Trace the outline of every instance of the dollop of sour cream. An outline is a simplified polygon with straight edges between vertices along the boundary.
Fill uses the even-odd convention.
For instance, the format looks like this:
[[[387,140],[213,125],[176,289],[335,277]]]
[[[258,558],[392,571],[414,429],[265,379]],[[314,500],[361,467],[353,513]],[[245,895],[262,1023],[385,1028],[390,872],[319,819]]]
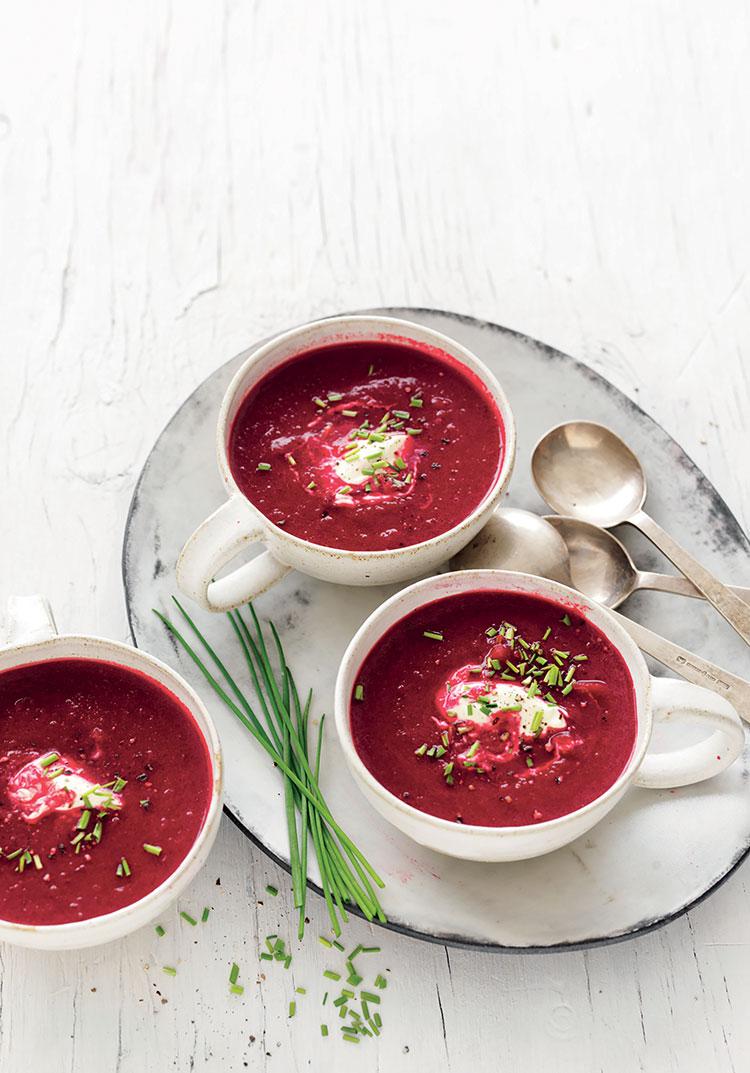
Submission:
[[[555,704],[551,704],[538,694],[530,696],[527,688],[516,683],[483,679],[479,681],[466,669],[453,676],[447,686],[441,705],[448,722],[472,723],[478,726],[488,726],[497,715],[512,716],[517,723],[519,734],[526,739],[532,739],[553,731],[566,729],[566,709]]]
[[[354,487],[362,485],[373,479],[373,462],[386,462],[389,468],[388,472],[392,474],[397,459],[403,460],[408,444],[412,441],[412,437],[404,433],[388,433],[383,440],[376,442],[355,441],[353,445],[348,444],[343,454],[336,458],[335,471],[338,479],[345,485]],[[376,474],[385,467],[378,465]]]
[[[115,810],[122,807],[122,798],[110,788],[104,787],[88,777],[83,766],[50,749],[21,767],[8,781],[7,794],[13,806],[27,822],[33,823],[54,812],[65,812],[83,808]]]

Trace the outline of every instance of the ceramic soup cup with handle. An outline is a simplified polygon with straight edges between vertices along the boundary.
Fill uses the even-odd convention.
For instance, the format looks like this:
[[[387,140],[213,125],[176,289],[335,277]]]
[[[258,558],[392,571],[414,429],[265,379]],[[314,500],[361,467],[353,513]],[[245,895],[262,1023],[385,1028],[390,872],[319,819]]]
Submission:
[[[450,856],[485,862],[512,861],[535,857],[557,849],[578,838],[606,816],[632,785],[657,789],[681,787],[710,778],[731,765],[743,749],[744,731],[739,717],[726,698],[682,680],[651,677],[639,648],[605,608],[592,602],[567,586],[531,575],[501,570],[469,570],[444,574],[415,583],[386,601],[367,619],[351,641],[341,663],[335,690],[335,723],[344,756],[358,786],[371,805],[394,826],[421,845]],[[622,657],[630,673],[634,687],[637,729],[631,755],[620,775],[600,796],[574,811],[550,820],[521,826],[479,826],[457,823],[416,809],[385,788],[373,775],[357,752],[352,735],[350,709],[352,694],[362,662],[390,628],[415,610],[445,597],[476,591],[516,592],[543,597],[580,614],[600,630]],[[677,721],[686,715],[702,724],[703,736],[699,741],[656,752],[650,748],[654,723]]]
[[[515,457],[516,437],[514,418],[503,389],[481,360],[461,344],[434,330],[400,319],[370,315],[339,316],[307,324],[275,337],[250,354],[228,386],[219,413],[216,434],[216,450],[220,473],[228,499],[196,529],[184,546],[178,560],[176,574],[179,589],[209,611],[222,611],[241,605],[275,584],[292,568],[321,579],[348,585],[380,585],[406,581],[435,569],[465,546],[479,531],[494,511],[510,478]],[[229,462],[229,441],[234,420],[247,394],[270,372],[302,353],[327,345],[357,341],[397,342],[408,347],[410,343],[424,356],[436,349],[483,384],[496,406],[503,429],[503,451],[497,475],[481,502],[455,526],[429,539],[393,550],[349,551],[303,540],[272,522],[240,491]],[[261,543],[265,550],[220,578],[215,576],[248,545]]]
[[[80,920],[51,924],[25,924],[3,919],[0,905],[0,940],[22,946],[48,950],[75,949],[102,944],[122,937],[155,919],[182,893],[204,864],[218,831],[222,805],[222,759],[219,738],[206,708],[192,688],[164,663],[131,646],[93,636],[58,633],[47,599],[38,596],[12,597],[8,605],[6,643],[0,646],[0,672],[63,660],[101,661],[138,672],[162,687],[187,709],[205,745],[211,768],[210,797],[203,822],[189,850],[176,868],[156,887],[139,899],[114,911]],[[44,872],[33,872],[28,878],[31,882],[42,876]],[[0,861],[1,867],[14,867],[10,861]]]

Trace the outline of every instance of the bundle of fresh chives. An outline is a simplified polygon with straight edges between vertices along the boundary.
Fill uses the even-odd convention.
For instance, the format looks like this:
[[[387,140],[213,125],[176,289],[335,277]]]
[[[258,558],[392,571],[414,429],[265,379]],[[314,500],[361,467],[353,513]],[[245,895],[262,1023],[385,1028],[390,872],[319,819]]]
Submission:
[[[289,841],[294,904],[299,912],[298,937],[304,935],[308,845],[311,838],[321,877],[321,884],[334,934],[339,935],[347,918],[345,903],[356,905],[368,920],[386,920],[374,889],[385,885],[370,864],[334,818],[319,787],[324,715],[320,720],[313,758],[309,749],[309,723],[312,693],[310,689],[303,705],[275,626],[269,623],[278,665],[275,669],[254,606],[248,605],[253,627],[252,631],[239,609],[227,614],[240,647],[263,719],[259,718],[240,686],[179,601],[174,598],[174,604],[214,665],[212,670],[173,623],[156,609],[155,613],[186,652],[221,699],[262,746],[284,777],[284,795]]]

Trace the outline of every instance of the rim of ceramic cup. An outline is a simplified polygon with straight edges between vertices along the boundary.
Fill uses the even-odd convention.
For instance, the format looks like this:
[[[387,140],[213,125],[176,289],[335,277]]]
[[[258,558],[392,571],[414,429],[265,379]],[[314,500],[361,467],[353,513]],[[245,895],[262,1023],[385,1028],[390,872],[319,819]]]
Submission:
[[[202,825],[188,851],[174,870],[157,886],[140,898],[116,910],[79,920],[48,924],[31,924],[8,920],[0,915],[0,929],[8,934],[52,938],[56,936],[73,937],[109,925],[118,933],[111,938],[121,937],[130,929],[118,927],[134,916],[133,931],[142,926],[151,918],[144,914],[152,903],[154,916],[159,908],[155,903],[172,901],[174,886],[182,887],[196,875],[205,862],[200,859],[203,851],[207,854],[218,827],[222,808],[223,760],[219,736],[206,707],[193,689],[177,672],[157,658],[133,646],[93,635],[61,633],[43,640],[16,643],[0,647],[0,674],[17,668],[64,659],[91,659],[110,663],[148,675],[162,688],[168,689],[175,701],[186,707],[208,751],[212,775],[211,797]],[[180,698],[178,693],[147,669],[155,669],[176,685],[190,698],[190,703]],[[68,646],[81,649],[77,654],[55,655],[53,649]],[[20,657],[5,664],[4,657],[9,655]]]
[[[435,546],[471,523],[492,502],[498,499],[508,482],[514,465],[517,441],[515,418],[505,391],[495,376],[475,353],[445,334],[404,319],[364,314],[331,317],[309,322],[276,335],[251,353],[234,375],[224,394],[217,421],[215,445],[220,474],[226,487],[231,493],[241,495],[256,513],[261,523],[269,528],[281,539],[301,548],[311,548],[322,553],[365,560],[392,559],[394,555],[409,554]],[[253,365],[259,365],[276,350],[285,347],[299,337],[305,337],[313,329],[320,329],[322,338],[311,345],[322,345],[328,335],[332,344],[365,339],[417,344],[421,341],[440,350],[480,381],[498,411],[504,436],[501,461],[492,483],[478,505],[454,526],[426,540],[395,549],[355,550],[319,544],[291,533],[271,521],[237,485],[229,463],[228,444],[232,424],[245,397],[277,364],[266,368],[250,383],[243,383]],[[346,326],[363,326],[369,324],[373,329],[371,337],[353,333],[347,338]],[[293,360],[312,348],[310,344],[286,355],[280,364]]]
[[[594,810],[617,794],[636,773],[648,748],[653,723],[650,705],[650,673],[642,654],[632,639],[602,606],[593,604],[579,593],[563,584],[522,572],[486,569],[478,569],[445,573],[418,581],[401,590],[378,607],[366,620],[351,640],[342,659],[336,681],[334,711],[337,734],[348,763],[373,792],[390,807],[412,820],[416,818],[435,829],[470,838],[495,834],[503,838],[527,836],[531,833],[553,831]],[[636,711],[636,734],[631,755],[617,779],[602,793],[582,806],[555,818],[531,824],[507,826],[460,824],[413,807],[383,786],[367,767],[355,747],[351,730],[350,701],[354,678],[364,660],[394,625],[415,611],[440,599],[472,591],[528,591],[503,587],[505,579],[522,579],[538,590],[527,594],[553,600],[590,620],[591,611],[600,621],[590,623],[602,632],[624,660],[633,681]],[[424,598],[410,606],[393,622],[382,626],[392,609],[402,601],[410,601],[415,594],[424,594]],[[449,592],[437,592],[439,584],[447,584],[465,578],[466,584]],[[643,680],[644,697],[639,705],[637,675]],[[483,589],[477,583],[487,579],[496,583]]]

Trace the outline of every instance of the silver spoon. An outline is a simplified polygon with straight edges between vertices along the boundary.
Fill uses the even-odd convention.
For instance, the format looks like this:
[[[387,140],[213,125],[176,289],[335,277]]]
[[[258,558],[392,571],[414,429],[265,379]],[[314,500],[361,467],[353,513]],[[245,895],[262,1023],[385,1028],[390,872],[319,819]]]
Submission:
[[[568,565],[567,547],[562,537],[545,519],[529,512],[502,508],[490,520],[495,538],[479,544],[473,542],[451,561],[451,569],[483,568],[514,569],[542,577],[549,577],[574,587]],[[727,698],[745,721],[750,722],[750,683],[700,656],[679,646],[610,608],[610,613],[629,634],[643,651],[687,680],[710,689]],[[504,547],[514,551],[513,566],[508,566],[498,554]],[[523,550],[523,567],[519,566]],[[566,576],[564,580],[560,576],[561,570]]]
[[[636,590],[647,589],[703,599],[703,594],[683,576],[638,570],[624,545],[610,532],[590,523],[571,517],[549,515],[544,517],[562,537],[566,544],[570,559],[569,566],[574,588],[593,599],[611,608],[617,607]],[[746,602],[750,602],[750,588],[733,586],[731,590]]]
[[[703,566],[642,509],[647,490],[645,475],[636,456],[616,434],[604,426],[588,421],[571,421],[553,428],[537,444],[532,455],[532,474],[539,493],[558,514],[571,516],[607,528],[626,522],[641,530],[707,598],[746,642],[750,645],[750,607]]]

